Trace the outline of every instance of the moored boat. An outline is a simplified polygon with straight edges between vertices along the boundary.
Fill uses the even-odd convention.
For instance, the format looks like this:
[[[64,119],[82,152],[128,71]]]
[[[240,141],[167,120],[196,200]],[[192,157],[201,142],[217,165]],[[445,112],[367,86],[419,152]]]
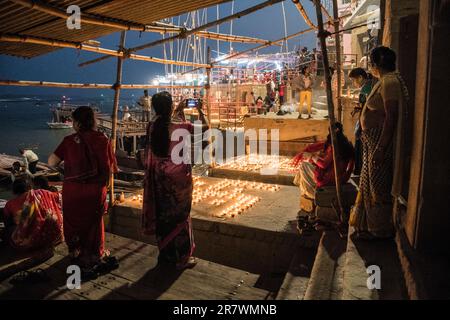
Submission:
[[[73,128],[73,126],[72,122],[48,122],[47,125],[52,129],[69,129]]]

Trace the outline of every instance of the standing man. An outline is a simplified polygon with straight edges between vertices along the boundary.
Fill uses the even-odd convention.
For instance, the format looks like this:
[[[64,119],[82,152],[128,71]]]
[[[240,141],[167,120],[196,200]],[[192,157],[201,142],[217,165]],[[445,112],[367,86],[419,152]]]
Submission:
[[[139,102],[136,103],[140,106],[141,106],[143,113],[142,121],[144,122],[148,122],[151,120],[152,120],[154,114],[152,109],[151,102],[151,96],[148,95],[148,90],[144,90],[144,96],[141,97]]]
[[[37,173],[36,172],[36,167],[38,163],[39,159],[39,158],[32,150],[26,149],[19,149],[19,151],[23,158],[25,167],[26,168],[33,174]]]
[[[301,68],[301,73],[299,77],[299,81],[300,99],[299,114],[298,118],[301,119],[303,106],[306,101],[308,114],[308,119],[312,118],[311,113],[312,115],[312,88],[314,83],[313,79],[309,66],[305,66]]]

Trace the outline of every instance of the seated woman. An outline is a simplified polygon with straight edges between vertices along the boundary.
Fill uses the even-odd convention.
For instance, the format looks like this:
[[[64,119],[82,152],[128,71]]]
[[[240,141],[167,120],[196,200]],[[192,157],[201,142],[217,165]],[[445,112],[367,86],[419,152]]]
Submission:
[[[300,195],[309,199],[314,199],[315,192],[316,188],[335,184],[335,176],[333,156],[333,149],[331,141],[331,136],[329,133],[326,141],[313,144],[305,148],[304,152],[298,154],[293,160],[293,165],[299,168],[293,182],[300,187]],[[334,127],[337,139],[339,154],[339,162],[340,182],[343,183],[347,182],[353,170],[354,160],[354,149],[352,145],[343,133],[342,124],[336,122]]]
[[[13,184],[13,192],[17,197],[8,201],[4,209],[4,214],[6,222],[7,233],[7,237],[11,246],[17,249],[24,250],[46,249],[51,248],[62,240],[62,217],[61,208],[58,195],[50,191],[39,189],[33,191],[31,180],[26,178],[17,178]]]

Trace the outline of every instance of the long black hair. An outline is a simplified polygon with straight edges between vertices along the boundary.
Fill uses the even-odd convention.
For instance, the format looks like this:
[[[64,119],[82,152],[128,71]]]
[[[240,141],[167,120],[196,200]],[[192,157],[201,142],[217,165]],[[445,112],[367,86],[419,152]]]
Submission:
[[[153,95],[152,100],[152,106],[156,114],[156,118],[152,126],[151,136],[150,143],[151,149],[154,154],[161,157],[167,157],[169,149],[170,142],[169,131],[169,126],[171,118],[172,110],[172,98],[169,92],[165,91]]]
[[[88,106],[81,106],[76,109],[72,114],[73,120],[77,122],[79,126],[80,130],[91,130],[95,128],[96,123],[95,116],[94,112],[92,108]]]
[[[354,156],[354,148],[352,144],[343,133],[343,127],[341,123],[337,122],[334,125],[334,129],[336,132],[336,137],[338,145],[338,149],[340,157],[343,160],[349,160],[353,158]],[[326,150],[331,144],[331,134],[328,134],[326,144],[325,142],[324,150]]]

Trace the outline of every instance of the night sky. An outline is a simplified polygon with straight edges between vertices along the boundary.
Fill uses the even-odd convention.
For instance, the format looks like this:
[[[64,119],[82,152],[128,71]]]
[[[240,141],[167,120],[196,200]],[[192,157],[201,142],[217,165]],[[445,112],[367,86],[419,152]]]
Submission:
[[[71,49],[61,49],[54,52],[31,59],[24,59],[0,55],[0,78],[11,80],[36,80],[62,82],[91,83],[115,83],[117,58],[113,58],[84,67],[78,67],[79,63],[100,56],[96,53],[81,52]],[[274,40],[285,36],[282,7],[280,3],[233,21],[233,34],[258,37],[267,40]],[[123,83],[132,84],[148,83],[156,74],[164,75],[164,65],[140,61],[127,60],[124,65]],[[73,89],[29,87],[10,87],[0,86],[0,94],[40,95],[59,94],[95,96],[102,94],[113,95],[113,90]],[[308,28],[292,1],[285,1],[285,6],[288,35]],[[130,47],[153,41],[160,38],[160,34],[152,33],[127,32],[126,47]],[[296,46],[306,46],[310,48],[315,44],[315,33],[309,33],[289,41],[289,49],[292,50]],[[120,31],[108,36],[97,39],[103,48],[116,49],[120,36]],[[234,12],[239,11],[262,2],[264,0],[236,0]],[[163,46],[159,46],[137,52],[139,54],[148,55],[163,58]],[[311,1],[304,1],[303,3],[312,21],[316,22],[315,13]],[[220,16],[223,17],[231,14],[231,2],[220,6]],[[255,46],[257,44],[242,44],[232,43],[233,48],[238,51]],[[216,20],[216,6],[208,8],[208,21]],[[220,24],[220,33],[229,33],[230,23]],[[280,51],[280,47],[271,47],[260,52],[260,53]],[[212,50],[217,50],[217,42],[213,40],[207,40]],[[220,42],[220,50],[229,49],[229,42]],[[133,90],[126,90],[122,94],[129,95],[137,92]],[[216,27],[207,30],[216,32]],[[216,53],[212,52],[214,58]]]

